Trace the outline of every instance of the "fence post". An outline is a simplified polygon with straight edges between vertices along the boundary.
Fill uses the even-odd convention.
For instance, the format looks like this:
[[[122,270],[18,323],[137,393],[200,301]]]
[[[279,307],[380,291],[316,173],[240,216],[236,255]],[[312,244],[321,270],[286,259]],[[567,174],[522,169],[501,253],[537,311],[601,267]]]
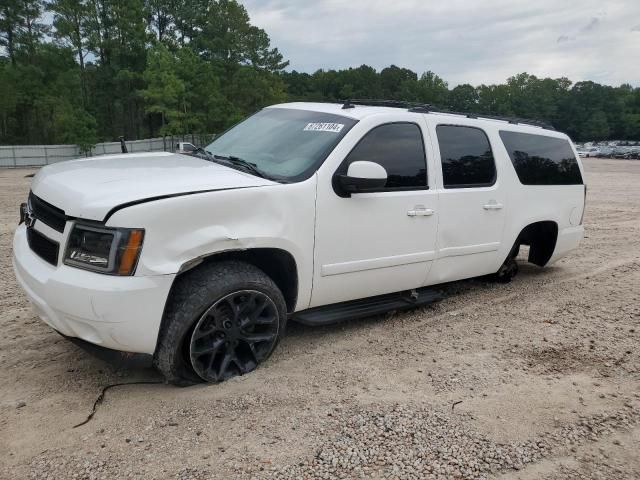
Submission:
[[[17,167],[16,155],[15,146],[12,146],[13,164],[14,168]]]
[[[44,146],[45,165],[47,165],[49,164],[48,159],[48,150],[47,146]]]

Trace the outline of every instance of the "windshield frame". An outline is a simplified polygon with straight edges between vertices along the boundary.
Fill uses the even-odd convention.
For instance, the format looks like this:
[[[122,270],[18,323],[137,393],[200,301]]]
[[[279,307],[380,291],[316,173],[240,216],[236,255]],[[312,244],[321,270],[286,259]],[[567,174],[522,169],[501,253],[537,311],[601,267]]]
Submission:
[[[248,116],[239,122],[229,128],[219,135],[209,144],[203,149],[208,153],[212,155],[221,155],[223,152],[215,152],[209,149],[214,143],[225,135],[256,115],[266,110],[281,110],[298,111],[312,113],[316,113],[320,115],[330,115],[348,120],[348,122],[333,142],[330,142],[324,150],[322,150],[317,159],[309,164],[309,166],[297,175],[285,176],[272,173],[259,166],[268,176],[269,179],[280,183],[298,183],[309,179],[324,163],[329,156],[342,141],[352,128],[359,123],[358,119],[348,116],[330,112],[325,112],[308,109],[291,108],[274,106],[264,108]],[[251,159],[239,157],[247,161],[251,162]],[[242,170],[250,174],[255,175],[247,170]],[[228,167],[235,168],[233,165]]]

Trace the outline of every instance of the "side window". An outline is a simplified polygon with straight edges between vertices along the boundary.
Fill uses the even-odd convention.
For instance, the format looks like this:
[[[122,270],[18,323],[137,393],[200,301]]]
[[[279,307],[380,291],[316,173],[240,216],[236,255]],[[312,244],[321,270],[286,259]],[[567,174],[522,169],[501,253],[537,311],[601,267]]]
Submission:
[[[579,166],[574,153],[567,139],[509,131],[501,131],[500,135],[521,183],[525,185],[561,185],[582,184],[583,182]]]
[[[339,169],[346,173],[349,164],[356,161],[368,161],[378,163],[386,169],[388,175],[388,179],[384,190],[398,190],[427,189],[426,155],[421,130],[415,123],[393,123],[379,126],[367,133],[349,154]]]
[[[441,125],[437,126],[437,133],[442,165],[444,188],[468,188],[494,185],[496,178],[496,169],[493,155],[489,141],[484,131],[478,128],[462,126]]]

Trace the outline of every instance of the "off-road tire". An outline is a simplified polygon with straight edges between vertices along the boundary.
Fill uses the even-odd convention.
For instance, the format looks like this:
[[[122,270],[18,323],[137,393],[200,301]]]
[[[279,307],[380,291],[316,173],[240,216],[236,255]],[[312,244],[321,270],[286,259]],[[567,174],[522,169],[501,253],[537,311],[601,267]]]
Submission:
[[[194,329],[205,312],[220,299],[240,291],[255,291],[269,298],[275,307],[278,327],[276,341],[261,362],[268,358],[285,332],[287,316],[286,304],[283,295],[271,278],[258,268],[250,264],[238,261],[223,261],[203,265],[179,278],[173,288],[166,307],[159,334],[159,338],[154,358],[154,365],[164,376],[167,382],[176,385],[185,386],[203,382],[203,378],[198,375],[192,365],[190,353],[190,343]]]

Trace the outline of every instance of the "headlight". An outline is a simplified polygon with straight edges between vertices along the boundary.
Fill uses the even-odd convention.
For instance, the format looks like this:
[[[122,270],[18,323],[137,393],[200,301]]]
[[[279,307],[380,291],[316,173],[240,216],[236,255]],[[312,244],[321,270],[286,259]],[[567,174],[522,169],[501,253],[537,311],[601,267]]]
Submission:
[[[134,273],[142,246],[144,235],[144,229],[134,229],[98,227],[80,224],[75,224],[69,236],[64,261],[66,265],[72,266],[106,274],[128,276]]]

